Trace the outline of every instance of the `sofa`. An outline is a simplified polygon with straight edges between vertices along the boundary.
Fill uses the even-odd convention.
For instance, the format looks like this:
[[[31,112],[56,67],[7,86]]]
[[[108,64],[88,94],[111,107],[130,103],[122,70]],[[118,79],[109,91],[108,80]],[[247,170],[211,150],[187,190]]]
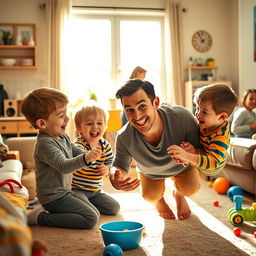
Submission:
[[[33,156],[33,152],[36,141],[36,136],[32,136],[34,137],[11,137],[7,139],[6,138],[6,143],[11,153],[12,152],[17,152],[18,150],[20,157],[20,169],[17,173],[20,177],[22,185],[26,187],[28,191],[29,195],[28,199],[31,204],[35,198],[36,200],[36,191],[35,174],[34,169],[35,169]]]
[[[227,159],[226,164],[223,170],[217,177],[221,176],[227,178],[231,185],[237,185],[245,191],[256,195],[256,140],[241,138],[236,138],[232,137],[230,141],[230,146],[228,150],[228,155]]]
[[[32,137],[27,136],[29,137],[11,137],[6,139],[6,143],[10,151],[19,151],[20,157],[23,167],[23,169],[30,169],[34,168],[34,165],[33,152],[36,141],[36,136],[30,136]]]

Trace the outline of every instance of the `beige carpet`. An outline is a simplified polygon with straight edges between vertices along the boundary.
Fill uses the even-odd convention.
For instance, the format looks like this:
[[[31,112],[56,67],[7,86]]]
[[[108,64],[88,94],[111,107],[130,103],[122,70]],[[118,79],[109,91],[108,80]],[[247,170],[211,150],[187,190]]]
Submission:
[[[201,189],[196,195],[189,199],[189,203],[193,213],[190,219],[182,221],[176,220],[165,220],[158,216],[152,205],[144,201],[138,191],[126,193],[115,190],[106,182],[105,189],[113,195],[121,204],[121,211],[119,215],[114,217],[103,216],[97,226],[90,230],[73,230],[56,228],[36,227],[32,227],[32,230],[34,239],[43,241],[47,245],[48,249],[47,255],[74,256],[80,255],[93,256],[101,256],[104,246],[98,226],[102,223],[119,220],[132,220],[142,222],[146,228],[146,236],[141,240],[141,245],[138,249],[124,251],[124,256],[141,256],[145,255],[158,256],[162,255],[167,256],[190,256],[194,255],[199,256],[211,256],[215,255],[226,256],[233,256],[256,255],[256,239],[252,236],[256,229],[254,223],[247,222],[241,226],[242,232],[241,237],[237,237],[232,233],[233,227],[229,222],[226,216],[227,210],[233,206],[233,204],[226,195],[219,195],[212,188],[208,188],[205,181],[203,180]],[[172,209],[175,209],[175,204],[170,198],[170,191],[165,195]],[[249,196],[244,205],[249,207],[254,198]],[[220,203],[220,207],[214,207],[213,203],[217,199]],[[167,185],[173,185],[168,183]]]

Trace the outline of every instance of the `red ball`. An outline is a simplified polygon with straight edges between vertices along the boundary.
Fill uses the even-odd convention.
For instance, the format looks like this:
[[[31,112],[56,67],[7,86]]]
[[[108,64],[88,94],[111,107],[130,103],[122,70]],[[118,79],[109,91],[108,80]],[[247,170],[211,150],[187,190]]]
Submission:
[[[235,228],[234,227],[233,232],[236,236],[240,236],[241,232],[241,229],[239,228]]]
[[[255,239],[256,237],[256,230],[253,235],[254,237]]]
[[[220,177],[216,179],[213,183],[213,187],[217,193],[223,194],[227,193],[228,190],[230,186],[229,182],[226,178],[222,177]]]
[[[217,207],[219,206],[219,202],[218,201],[214,201],[213,204],[216,208]]]

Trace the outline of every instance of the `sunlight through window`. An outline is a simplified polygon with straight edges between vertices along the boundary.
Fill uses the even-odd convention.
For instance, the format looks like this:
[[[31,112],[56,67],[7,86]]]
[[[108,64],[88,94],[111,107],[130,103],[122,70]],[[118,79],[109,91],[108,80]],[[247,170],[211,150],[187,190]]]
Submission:
[[[68,58],[68,86],[67,93],[72,104],[82,99],[86,104],[89,99],[89,90],[97,95],[98,105],[106,109],[110,107],[108,99],[114,97],[117,90],[128,80],[133,69],[138,65],[147,70],[146,79],[154,84],[158,96],[161,96],[161,90],[164,79],[163,37],[162,33],[163,29],[163,22],[161,18],[130,17],[102,16],[82,15],[73,15],[71,26],[71,32],[69,38],[69,45],[67,54]]]

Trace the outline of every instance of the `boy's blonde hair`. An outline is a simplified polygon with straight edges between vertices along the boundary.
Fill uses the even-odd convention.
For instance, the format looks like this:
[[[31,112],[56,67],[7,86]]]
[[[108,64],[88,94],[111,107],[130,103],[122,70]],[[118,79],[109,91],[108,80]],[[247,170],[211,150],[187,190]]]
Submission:
[[[203,102],[210,101],[213,109],[216,114],[221,114],[219,113],[225,112],[229,117],[238,103],[238,101],[237,97],[232,89],[226,85],[222,84],[211,84],[197,89],[194,95],[194,103],[198,105],[199,104]]]
[[[51,113],[55,111],[56,109],[56,103],[60,103],[64,105],[63,106],[68,104],[68,99],[66,95],[56,89],[44,87],[42,88],[36,89],[32,91],[26,96],[21,105],[21,111],[25,118],[30,122],[33,127],[37,129],[38,127],[36,123],[37,119],[47,119]]]
[[[101,115],[103,116],[103,120],[106,126],[107,118],[107,116],[105,111],[101,108],[96,106],[83,106],[80,110],[76,112],[74,120],[75,120],[75,123],[76,127],[80,127],[82,122],[84,121],[85,117],[89,115],[93,115],[98,116],[96,115]]]

